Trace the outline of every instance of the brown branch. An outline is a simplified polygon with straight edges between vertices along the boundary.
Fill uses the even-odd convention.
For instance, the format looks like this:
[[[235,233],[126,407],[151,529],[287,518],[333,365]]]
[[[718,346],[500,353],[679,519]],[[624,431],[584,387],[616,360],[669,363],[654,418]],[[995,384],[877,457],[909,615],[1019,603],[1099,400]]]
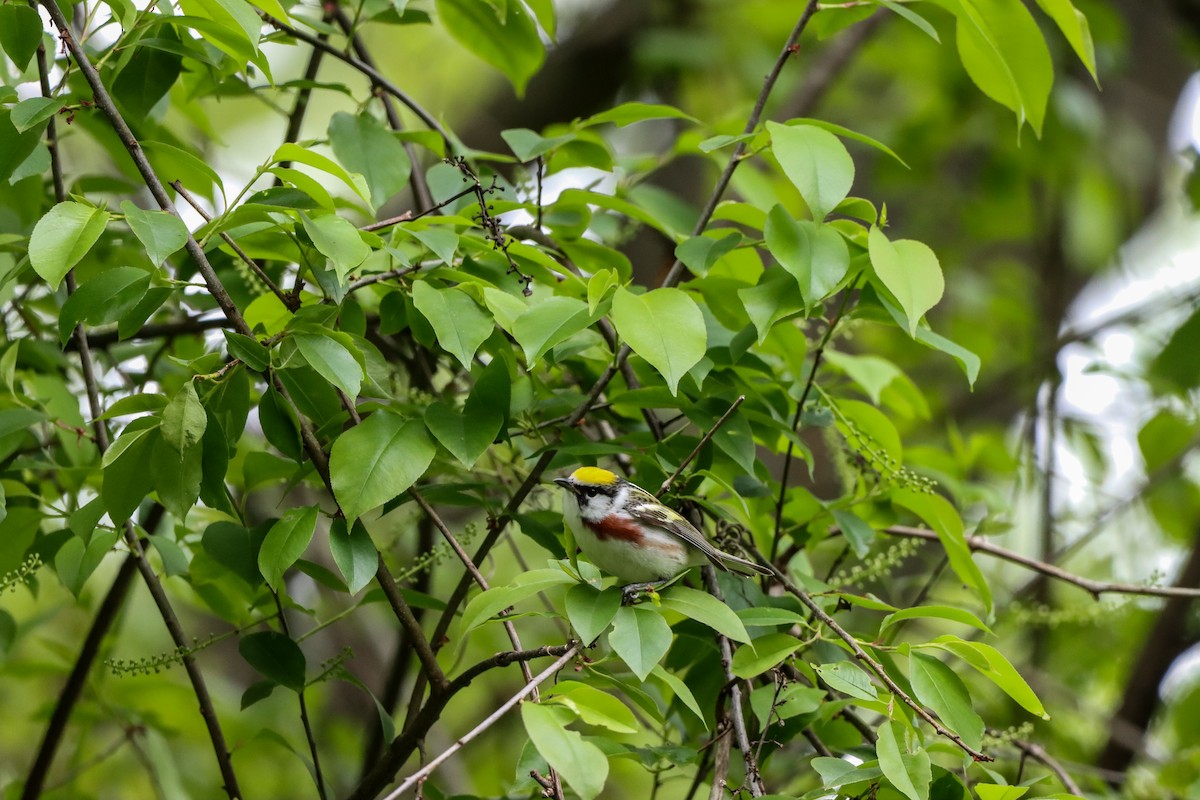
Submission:
[[[1068,793],[1074,795],[1082,797],[1084,793],[1072,777],[1058,761],[1049,755],[1045,749],[1039,744],[1018,739],[1014,739],[1011,743],[1019,750],[1026,755],[1041,763],[1054,773]]]
[[[490,589],[489,584],[464,548],[420,491],[415,486],[409,488],[408,493],[431,521],[442,535],[477,585],[484,591]],[[518,635],[511,621],[504,620],[503,625],[514,649],[518,651],[522,650],[522,645]],[[522,662],[521,668],[527,682],[532,680],[532,675],[526,663]],[[535,702],[539,699],[535,689],[533,695]]]
[[[394,800],[410,788],[421,783],[441,764],[465,745],[492,726],[511,709],[536,690],[537,686],[555,674],[576,654],[577,645],[570,645],[563,655],[545,670],[534,677],[518,692],[508,699],[491,714],[470,731],[458,739],[448,748],[403,782],[394,790],[386,796],[383,800]]]
[[[206,319],[193,317],[175,321],[144,325],[128,339],[138,339],[145,340],[159,338],[169,338],[228,327],[228,320],[223,317],[213,317]],[[114,325],[111,329],[87,332],[85,340],[90,349],[106,348],[121,341],[118,328]],[[74,338],[68,342],[65,351],[72,352],[79,349],[79,342]]]
[[[39,0],[46,9],[54,24],[59,30],[61,39],[70,52],[92,91],[95,103],[106,116],[161,210],[179,217],[164,186],[147,159],[140,144],[116,107],[111,96],[81,45],[77,42],[56,0]],[[185,247],[196,263],[210,293],[231,323],[239,332],[249,335],[251,331],[227,291],[221,283],[202,248],[189,230]]]
[[[222,231],[218,234],[222,239],[251,270],[255,275],[283,304],[285,308],[294,311],[299,308],[299,298],[284,293],[280,288],[266,273],[259,264],[248,255],[227,232]],[[211,222],[213,218],[183,186],[181,181],[176,180],[169,183],[185,201],[207,222]]]
[[[410,161],[411,169],[410,179],[412,182],[414,195],[421,209],[431,209],[434,205],[433,198],[424,174],[421,170],[412,142],[406,141],[402,144]],[[377,71],[377,66],[360,35],[353,30],[352,22],[340,6],[335,6],[333,12],[334,19],[349,38],[352,46],[359,59],[366,65]],[[395,131],[403,131],[404,127],[394,103],[382,85],[372,79],[372,84],[382,103],[390,126]]]
[[[427,127],[440,135],[444,142],[448,156],[453,152],[453,143],[445,130],[435,118],[409,95],[387,79],[376,69],[359,58],[342,51],[316,36],[300,30],[261,11],[258,14],[271,26],[291,36],[344,62],[370,79],[375,86],[393,97],[412,111]]]
[[[896,697],[930,725],[938,734],[947,738],[978,762],[992,762],[993,758],[965,743],[960,736],[942,725],[931,713],[913,699],[889,676],[884,667],[861,646],[856,638],[839,625],[808,593],[796,586],[786,574],[764,558],[751,541],[744,541],[743,545],[761,565],[769,569],[784,588],[801,601],[818,620],[834,633],[846,644],[857,659],[867,666],[892,693]]]
[[[1098,581],[1076,575],[1055,565],[1000,547],[979,536],[968,536],[966,542],[972,551],[984,553],[1033,570],[1043,575],[1075,586],[1088,592],[1097,598],[1102,594],[1125,594],[1129,595],[1172,598],[1200,598],[1200,589],[1183,586],[1159,587],[1116,582]],[[929,530],[904,526],[890,526],[882,531],[891,535],[938,541],[937,533]]]
[[[132,520],[124,521],[124,539],[175,645],[184,652],[182,659],[213,746],[224,788],[231,800],[241,794],[218,718],[202,674],[187,648],[189,641],[158,578],[146,557]],[[175,214],[165,190],[143,154],[139,144],[118,112],[99,75],[76,40],[55,0],[40,0],[57,28],[63,41],[92,89],[96,104],[102,109],[133,159],[148,186],[163,210]],[[74,331],[98,448],[102,454],[110,444],[107,427],[101,418],[102,410],[94,366],[83,325],[77,324]],[[232,321],[245,323],[205,258],[202,250],[189,232],[188,247],[206,280],[211,276],[210,291]],[[76,288],[72,269],[67,276],[67,290],[70,295]],[[39,66],[46,67],[44,58]]]
[[[720,654],[720,658],[729,690],[730,702],[732,709],[730,714],[732,727],[744,760],[746,779],[752,797],[762,797],[766,792],[761,776],[755,752],[751,745],[746,726],[740,685],[732,669],[732,647],[728,638],[719,632],[716,636]],[[706,564],[701,571],[708,592],[724,604],[724,597],[717,583],[715,569],[710,565]]]

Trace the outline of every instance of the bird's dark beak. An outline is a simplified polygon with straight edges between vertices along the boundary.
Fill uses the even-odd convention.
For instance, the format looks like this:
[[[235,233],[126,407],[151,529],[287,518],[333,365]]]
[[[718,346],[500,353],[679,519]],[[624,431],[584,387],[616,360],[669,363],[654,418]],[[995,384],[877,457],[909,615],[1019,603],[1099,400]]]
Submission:
[[[575,487],[569,478],[563,478],[561,477],[553,479],[553,482],[558,485],[573,492]]]

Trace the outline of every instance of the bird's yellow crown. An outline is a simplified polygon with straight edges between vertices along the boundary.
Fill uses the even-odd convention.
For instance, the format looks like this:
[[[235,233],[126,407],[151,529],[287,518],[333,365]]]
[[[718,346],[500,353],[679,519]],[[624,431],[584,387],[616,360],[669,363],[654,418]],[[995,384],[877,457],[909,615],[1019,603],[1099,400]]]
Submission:
[[[610,486],[616,483],[619,479],[617,475],[610,471],[600,468],[590,467],[581,467],[572,473],[571,478],[578,483],[605,486]]]

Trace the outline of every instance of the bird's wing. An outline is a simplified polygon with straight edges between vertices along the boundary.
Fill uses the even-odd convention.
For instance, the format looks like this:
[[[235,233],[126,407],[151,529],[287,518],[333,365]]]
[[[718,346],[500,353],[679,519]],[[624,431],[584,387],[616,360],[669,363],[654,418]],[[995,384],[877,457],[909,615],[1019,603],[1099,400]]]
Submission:
[[[683,516],[668,507],[656,504],[651,504],[635,506],[627,511],[631,517],[641,522],[661,528],[675,535],[697,549],[713,563],[725,570],[732,570],[744,575],[762,574],[769,575],[769,571],[752,562],[717,549]]]

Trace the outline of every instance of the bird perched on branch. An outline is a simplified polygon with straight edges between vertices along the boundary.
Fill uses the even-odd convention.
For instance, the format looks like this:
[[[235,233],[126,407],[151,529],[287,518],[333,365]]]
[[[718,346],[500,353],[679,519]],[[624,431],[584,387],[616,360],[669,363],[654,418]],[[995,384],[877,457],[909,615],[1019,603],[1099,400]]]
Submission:
[[[567,490],[563,502],[564,517],[583,553],[600,569],[630,583],[625,589],[627,599],[633,592],[655,588],[690,568],[709,562],[722,569],[744,575],[771,574],[768,570],[752,562],[717,549],[682,515],[658,501],[651,493],[605,469],[583,466],[567,477],[554,479],[555,483]]]

